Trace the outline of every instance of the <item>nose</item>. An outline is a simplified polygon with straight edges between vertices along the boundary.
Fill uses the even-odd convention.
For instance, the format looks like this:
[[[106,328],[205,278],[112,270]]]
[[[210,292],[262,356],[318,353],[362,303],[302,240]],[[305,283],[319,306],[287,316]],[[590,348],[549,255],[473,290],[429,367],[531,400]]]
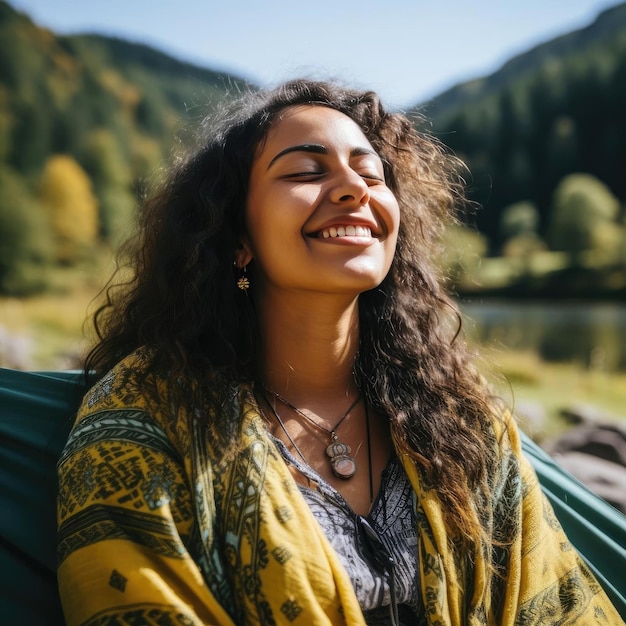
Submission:
[[[370,197],[369,188],[365,180],[356,172],[350,168],[347,167],[337,174],[335,183],[331,192],[331,201],[341,204],[353,202],[361,206],[367,203]]]

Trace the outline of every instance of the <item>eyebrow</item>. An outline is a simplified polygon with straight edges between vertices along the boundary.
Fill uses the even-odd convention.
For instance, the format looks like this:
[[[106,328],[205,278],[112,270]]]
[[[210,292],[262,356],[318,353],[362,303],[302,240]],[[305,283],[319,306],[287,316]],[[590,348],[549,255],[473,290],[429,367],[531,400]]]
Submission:
[[[268,171],[276,161],[287,154],[294,152],[302,152],[327,155],[329,150],[324,146],[320,144],[301,144],[286,148],[274,156],[267,167]],[[357,147],[350,151],[350,157],[366,155],[373,155],[380,158],[378,154],[373,149],[361,147]]]

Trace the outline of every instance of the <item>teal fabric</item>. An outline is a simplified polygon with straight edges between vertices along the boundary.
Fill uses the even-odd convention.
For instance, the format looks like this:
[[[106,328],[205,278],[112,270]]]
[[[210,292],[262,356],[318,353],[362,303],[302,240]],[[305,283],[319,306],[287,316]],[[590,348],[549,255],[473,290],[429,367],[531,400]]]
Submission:
[[[56,583],[55,534],[56,462],[67,437],[79,402],[85,389],[82,377],[76,373],[35,373],[0,369],[0,623],[35,626],[59,626],[63,624]],[[622,616],[626,621],[626,517],[592,493],[559,466],[527,437],[523,436],[524,452],[534,466],[541,484],[569,538],[593,571]]]
[[[83,389],[80,375],[68,373],[30,373],[0,369],[0,623],[34,626],[56,626],[64,623],[57,592],[55,544],[56,514],[56,463],[69,432]]]

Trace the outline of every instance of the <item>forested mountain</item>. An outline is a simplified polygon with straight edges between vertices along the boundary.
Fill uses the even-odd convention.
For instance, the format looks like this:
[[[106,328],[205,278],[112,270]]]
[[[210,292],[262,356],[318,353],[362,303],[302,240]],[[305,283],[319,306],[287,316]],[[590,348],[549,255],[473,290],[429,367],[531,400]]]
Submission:
[[[211,103],[244,84],[243,80],[176,60],[159,51],[143,45],[100,35],[58,36],[33,24],[27,16],[17,13],[4,1],[0,0],[0,109],[3,121],[3,159],[21,172],[31,172],[41,167],[50,153],[67,153],[80,157],[89,134],[98,128],[111,132],[125,156],[138,157],[151,150],[141,142],[148,139],[162,147],[172,141],[172,134],[186,116],[196,117]]]
[[[110,250],[128,229],[141,187],[177,143],[185,143],[186,131],[217,102],[242,89],[255,87],[245,80],[184,63],[147,46],[98,35],[60,36],[41,28],[0,0],[0,293],[20,295],[47,288],[45,268],[76,265],[106,245]],[[610,283],[626,293],[626,232],[624,219],[626,144],[626,3],[603,12],[591,26],[557,38],[512,59],[493,75],[462,84],[417,107],[432,121],[429,129],[469,164],[469,196],[484,207],[476,212],[476,224],[483,235],[471,255],[477,259],[488,253],[510,258],[507,281],[537,270],[526,261],[530,254],[548,261],[549,267],[618,266],[621,278]],[[478,285],[481,281],[458,259],[448,259],[452,278]],[[462,249],[458,238],[448,248],[454,252]]]
[[[488,236],[492,252],[497,252],[503,243],[502,215],[508,206],[521,201],[528,202],[538,210],[540,235],[549,237],[554,190],[565,175],[581,172],[591,174],[607,185],[623,204],[626,197],[626,4],[620,4],[600,14],[591,25],[540,45],[512,59],[492,75],[460,84],[417,107],[432,120],[432,131],[469,165],[470,173],[470,196],[485,208],[477,212],[477,226]]]
[[[98,35],[58,36],[36,24],[0,0],[0,213],[0,293],[36,290],[43,286],[41,266],[51,262],[71,263],[98,241],[114,243],[127,226],[135,204],[139,184],[166,158],[177,141],[184,142],[185,128],[233,91],[251,86],[245,80],[181,62],[147,46]]]

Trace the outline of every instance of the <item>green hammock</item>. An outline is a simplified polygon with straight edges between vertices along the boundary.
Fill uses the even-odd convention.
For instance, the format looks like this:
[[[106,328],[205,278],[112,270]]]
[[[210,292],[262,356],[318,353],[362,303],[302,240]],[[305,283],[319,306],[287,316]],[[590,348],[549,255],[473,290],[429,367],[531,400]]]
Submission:
[[[35,373],[0,369],[0,623],[34,626],[62,626],[63,619],[56,586],[55,534],[56,463],[72,424],[74,414],[84,390],[82,376],[76,373]],[[536,470],[541,484],[570,540],[591,568],[622,616],[626,620],[626,517],[592,493],[559,466],[528,438],[523,438],[524,451]]]

